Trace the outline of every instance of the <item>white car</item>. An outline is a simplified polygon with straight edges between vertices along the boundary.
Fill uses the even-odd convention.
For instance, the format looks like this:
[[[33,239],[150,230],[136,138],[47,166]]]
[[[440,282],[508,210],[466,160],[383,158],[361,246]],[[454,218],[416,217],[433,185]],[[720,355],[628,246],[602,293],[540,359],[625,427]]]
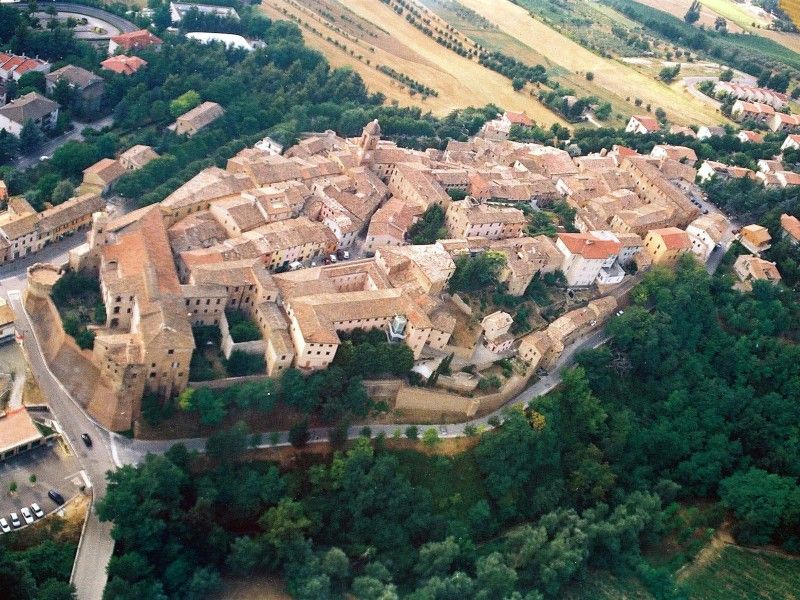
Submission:
[[[11,527],[9,526],[8,521],[4,518],[0,518],[0,531],[1,529],[3,533],[8,533],[11,531]]]
[[[27,507],[22,507],[20,511],[27,525],[28,524],[32,524],[34,521],[34,519],[29,508]]]
[[[11,523],[14,528],[18,528],[22,525],[21,524],[19,517],[16,512],[12,512],[10,516]]]
[[[42,518],[44,517],[44,513],[37,503],[36,504],[35,502],[31,504],[31,509],[33,513],[36,518]]]

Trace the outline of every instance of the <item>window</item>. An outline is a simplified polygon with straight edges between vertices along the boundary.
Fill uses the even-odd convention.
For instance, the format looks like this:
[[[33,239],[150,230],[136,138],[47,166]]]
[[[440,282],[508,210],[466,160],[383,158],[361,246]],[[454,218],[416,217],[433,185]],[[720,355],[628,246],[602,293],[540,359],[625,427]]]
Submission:
[[[168,349],[168,352],[166,352],[170,355],[174,354],[174,349]]]

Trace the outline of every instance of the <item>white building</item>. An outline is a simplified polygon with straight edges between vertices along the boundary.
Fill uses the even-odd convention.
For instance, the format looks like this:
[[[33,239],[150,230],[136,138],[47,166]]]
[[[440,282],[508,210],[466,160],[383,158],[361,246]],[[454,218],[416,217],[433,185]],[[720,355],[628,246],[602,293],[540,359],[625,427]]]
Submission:
[[[215,15],[224,18],[229,18],[239,20],[239,16],[235,9],[231,7],[210,5],[190,3],[178,3],[170,2],[170,13],[171,19],[174,24],[180,23],[188,12],[194,9],[205,15]]]
[[[12,101],[0,108],[0,130],[4,130],[14,135],[19,136],[26,122],[31,121],[43,129],[47,129],[56,125],[60,105],[36,92],[31,92]]]
[[[625,275],[621,268],[616,264],[617,259],[622,248],[622,244],[609,232],[591,232],[587,233],[563,233],[558,235],[556,246],[564,257],[562,269],[569,286],[590,286],[596,282],[606,284],[619,283]]]

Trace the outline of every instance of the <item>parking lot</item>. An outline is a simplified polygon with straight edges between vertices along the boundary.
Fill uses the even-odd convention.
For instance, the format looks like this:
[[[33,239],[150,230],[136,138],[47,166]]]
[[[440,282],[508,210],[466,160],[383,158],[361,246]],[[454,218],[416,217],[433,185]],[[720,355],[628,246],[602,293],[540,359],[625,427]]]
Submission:
[[[54,489],[59,491],[67,500],[78,492],[85,483],[81,475],[78,460],[66,450],[60,440],[56,439],[47,444],[0,462],[0,516],[10,522],[9,515],[34,502],[38,503],[46,515],[58,507],[47,495],[49,490]],[[12,482],[16,482],[16,492],[10,493]],[[35,475],[35,482],[31,482],[31,474]]]

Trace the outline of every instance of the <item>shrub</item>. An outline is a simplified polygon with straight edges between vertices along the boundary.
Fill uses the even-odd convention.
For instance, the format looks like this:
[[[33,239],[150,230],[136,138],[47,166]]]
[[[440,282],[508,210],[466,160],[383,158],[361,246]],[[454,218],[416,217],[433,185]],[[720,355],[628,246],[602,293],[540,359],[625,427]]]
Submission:
[[[412,426],[406,427],[405,434],[408,439],[414,440],[418,440],[419,431],[417,426]]]
[[[226,369],[229,375],[235,377],[249,375],[259,374],[264,372],[266,367],[264,354],[251,354],[238,350],[234,350],[226,362]]]

